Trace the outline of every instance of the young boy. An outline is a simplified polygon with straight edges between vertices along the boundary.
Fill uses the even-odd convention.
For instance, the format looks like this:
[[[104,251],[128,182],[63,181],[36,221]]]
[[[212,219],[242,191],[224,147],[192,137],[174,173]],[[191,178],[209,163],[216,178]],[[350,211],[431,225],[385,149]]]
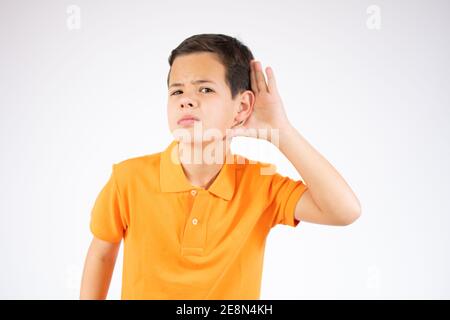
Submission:
[[[106,298],[120,243],[125,240],[121,299],[259,299],[265,242],[270,229],[279,223],[296,227],[300,221],[331,225],[349,225],[361,215],[360,203],[350,188],[333,166],[314,149],[289,122],[278,92],[273,71],[270,67],[266,68],[267,83],[260,62],[255,61],[250,50],[237,39],[221,34],[202,34],[189,37],[173,50],[169,58],[167,115],[169,127],[175,138],[162,152],[129,159],[113,165],[111,177],[98,196],[91,214],[90,228],[94,236],[87,255],[81,287],[80,299],[102,299]],[[296,181],[275,172],[270,164],[251,160],[230,151],[230,140],[238,135],[269,140],[289,159],[305,181]]]

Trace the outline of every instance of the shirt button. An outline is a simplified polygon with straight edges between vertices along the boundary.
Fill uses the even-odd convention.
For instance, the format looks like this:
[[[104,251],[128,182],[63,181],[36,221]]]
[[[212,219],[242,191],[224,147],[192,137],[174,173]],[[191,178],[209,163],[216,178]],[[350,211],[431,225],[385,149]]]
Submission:
[[[193,218],[192,220],[192,224],[195,225],[197,225],[198,221],[196,218]]]
[[[191,190],[191,195],[194,196],[198,193],[197,192],[196,190]]]

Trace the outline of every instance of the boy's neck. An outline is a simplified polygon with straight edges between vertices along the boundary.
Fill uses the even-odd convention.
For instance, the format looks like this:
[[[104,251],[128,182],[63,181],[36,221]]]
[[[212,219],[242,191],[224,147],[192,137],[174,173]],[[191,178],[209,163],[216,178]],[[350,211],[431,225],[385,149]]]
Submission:
[[[180,163],[188,181],[194,186],[206,189],[208,189],[220,172],[227,159],[231,154],[230,145],[224,141],[217,141],[198,143],[184,143],[180,141],[178,144],[178,152]],[[219,153],[216,155],[216,151]]]

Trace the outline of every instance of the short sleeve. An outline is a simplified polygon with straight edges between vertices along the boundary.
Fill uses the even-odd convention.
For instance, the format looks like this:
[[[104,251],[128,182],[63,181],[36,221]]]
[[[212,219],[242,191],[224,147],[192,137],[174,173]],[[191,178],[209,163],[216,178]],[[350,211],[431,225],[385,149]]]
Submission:
[[[294,180],[289,177],[283,176],[278,173],[276,173],[270,176],[271,182],[270,180],[269,194],[268,199],[271,201],[270,206],[273,216],[271,222],[271,228],[278,224],[282,224],[294,227],[296,227],[300,221],[295,219],[295,212],[296,204],[307,189],[307,185],[301,180]]]
[[[124,209],[121,203],[121,199],[115,175],[115,165],[113,165],[111,174],[109,179],[100,192],[97,197],[91,213],[90,230],[94,236],[102,240],[115,243],[120,242],[127,227],[126,219],[124,217]]]

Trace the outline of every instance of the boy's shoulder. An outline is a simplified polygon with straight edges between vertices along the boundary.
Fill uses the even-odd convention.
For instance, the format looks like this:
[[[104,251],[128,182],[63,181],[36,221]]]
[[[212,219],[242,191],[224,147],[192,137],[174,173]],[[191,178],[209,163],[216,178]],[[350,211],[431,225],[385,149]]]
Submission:
[[[248,174],[255,176],[269,176],[275,173],[277,169],[275,164],[269,162],[261,161],[246,157],[236,153],[235,162],[236,160],[236,166],[237,170],[241,170],[246,172]]]
[[[162,152],[155,152],[157,153],[147,154],[141,155],[128,158],[118,161],[116,164],[122,166],[132,166],[139,165],[143,163],[145,163],[159,161]]]
[[[156,153],[140,155],[124,159],[114,163],[113,167],[115,172],[123,176],[128,176],[154,170],[159,170],[160,158],[162,152],[156,152]]]
[[[244,168],[258,166],[266,164],[266,162],[264,162],[250,158],[240,154],[234,154],[234,161],[239,168]]]

